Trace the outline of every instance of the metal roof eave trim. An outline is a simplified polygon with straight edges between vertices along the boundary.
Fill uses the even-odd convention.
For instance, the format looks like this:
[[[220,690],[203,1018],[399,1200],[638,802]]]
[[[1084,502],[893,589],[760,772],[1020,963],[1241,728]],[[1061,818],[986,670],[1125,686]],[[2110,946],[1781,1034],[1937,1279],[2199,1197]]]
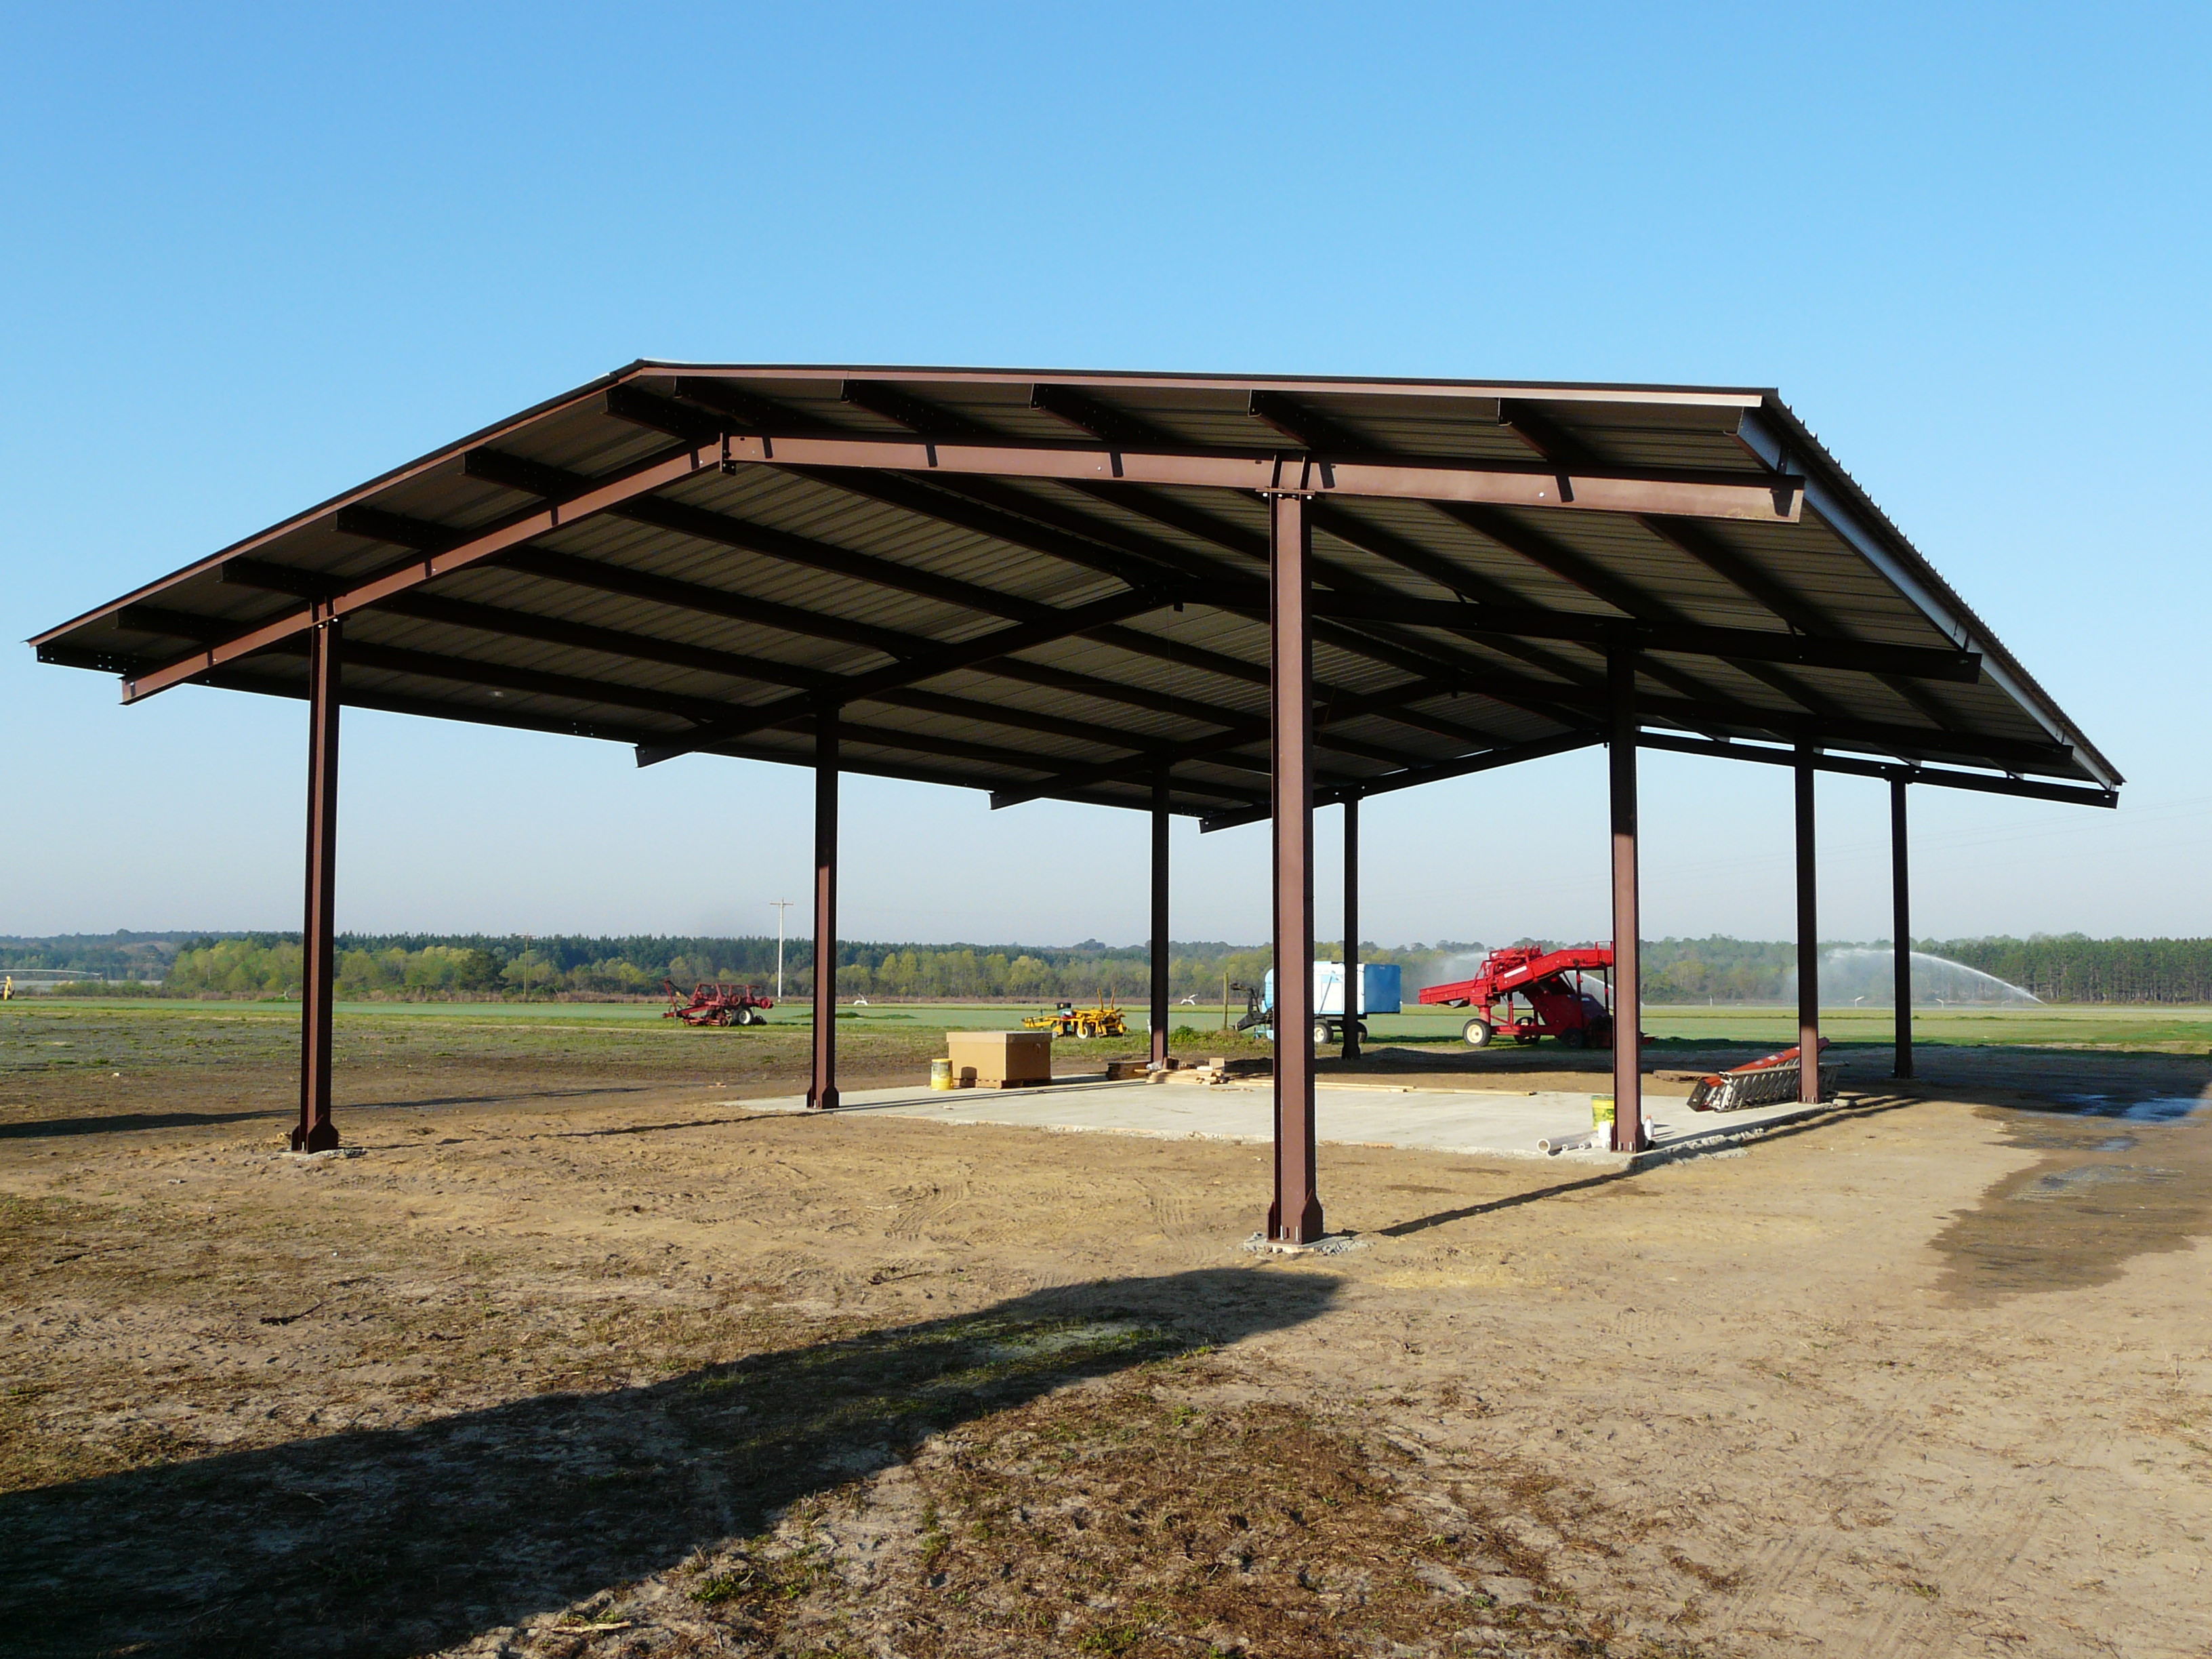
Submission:
[[[1133,371],[958,368],[937,366],[787,364],[736,365],[641,359],[611,377],[623,380],[672,375],[737,380],[784,379],[841,382],[846,380],[926,380],[953,384],[1019,386],[1039,382],[1076,387],[1206,391],[1264,390],[1326,393],[1540,399],[1552,401],[1607,403],[1623,402],[1723,409],[1756,409],[1779,395],[1774,388],[1692,386],[1658,383],[1469,382],[1441,379],[1173,374]]]
[[[2025,669],[1847,474],[1815,437],[1778,398],[1746,414],[1738,435],[1759,459],[1778,471],[1792,459],[1806,466],[1805,503],[1961,649],[1982,653],[1984,672],[2056,740],[2069,747],[2100,786],[2114,791],[2125,781]]]

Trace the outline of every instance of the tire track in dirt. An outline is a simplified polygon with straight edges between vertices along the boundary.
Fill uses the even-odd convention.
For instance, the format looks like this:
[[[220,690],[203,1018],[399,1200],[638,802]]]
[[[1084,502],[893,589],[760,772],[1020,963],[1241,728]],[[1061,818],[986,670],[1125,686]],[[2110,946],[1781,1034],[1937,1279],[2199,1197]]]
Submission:
[[[933,1228],[956,1209],[970,1202],[972,1167],[963,1167],[959,1173],[943,1180],[919,1181],[889,1194],[900,1206],[884,1227],[886,1237],[918,1241],[928,1236]]]
[[[1921,1577],[1895,1584],[1900,1599],[1871,1612],[1875,1623],[1853,1637],[1848,1650],[1881,1659],[1908,1651],[1949,1652],[1950,1619],[1933,1620],[1937,1601],[1962,1618],[1990,1593],[2027,1547],[2045,1516],[2040,1508],[2023,1502],[2018,1484],[2000,1480],[1980,1487],[1964,1510],[1946,1504],[1943,1515],[1957,1535],[1928,1563],[1913,1563]],[[1911,1383],[1879,1404],[1839,1400],[1847,1409],[1882,1413],[1864,1433],[1847,1436],[1814,1468],[1800,1459],[1800,1486],[1827,1493],[1845,1494],[1881,1483],[1898,1447],[1960,1383],[1961,1376],[1980,1366],[1970,1348],[1951,1359],[1932,1352],[1913,1364]],[[1832,1524],[1804,1529],[1792,1540],[1771,1542],[1747,1564],[1744,1580],[1729,1597],[1723,1619],[1739,1625],[1757,1615],[1760,1605],[1820,1595],[1816,1585],[1852,1565],[1863,1547],[1854,1536]],[[2014,1345],[2031,1341],[2057,1322],[2057,1310],[2039,1310],[2012,1320],[2005,1334]],[[2080,1445],[2083,1432],[2078,1426],[2050,1448],[2062,1462]],[[1930,1597],[1928,1605],[1915,1605],[1900,1598],[1915,1593]]]

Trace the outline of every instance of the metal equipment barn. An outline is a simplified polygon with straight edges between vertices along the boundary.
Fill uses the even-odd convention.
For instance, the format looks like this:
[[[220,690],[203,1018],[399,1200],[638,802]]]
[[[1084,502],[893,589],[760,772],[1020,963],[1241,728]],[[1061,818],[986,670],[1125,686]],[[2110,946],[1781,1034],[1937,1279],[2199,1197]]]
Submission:
[[[1358,807],[1363,797],[1590,745],[1609,746],[1616,981],[1621,1007],[1638,1007],[1637,750],[1654,747],[1796,769],[1802,1040],[1816,1045],[1814,787],[1822,770],[1892,781],[1899,1008],[1908,1006],[1905,799],[1914,783],[2112,806],[2121,776],[1772,392],[1753,389],[814,367],[692,366],[643,362],[500,422],[35,638],[41,660],[120,674],[126,703],[188,682],[307,700],[310,732],[301,1148],[337,1145],[331,1102],[331,907],[341,704],[632,744],[642,766],[696,751],[815,769],[817,961],[835,962],[839,774],[855,771],[989,790],[995,808],[1048,798],[1149,811],[1152,835],[1152,1047],[1165,1053],[1169,815],[1273,826],[1275,961],[1312,959],[1314,807],[1345,811],[1346,942],[1357,943]],[[1325,1226],[1315,1174],[1311,984],[1278,974],[1273,1238],[1310,1242]],[[1642,1145],[1637,1020],[1626,1015],[1615,1044],[1616,1149]],[[816,975],[812,1106],[836,1106],[833,973]],[[1899,1020],[1898,1070],[1911,1073],[1910,1021]]]

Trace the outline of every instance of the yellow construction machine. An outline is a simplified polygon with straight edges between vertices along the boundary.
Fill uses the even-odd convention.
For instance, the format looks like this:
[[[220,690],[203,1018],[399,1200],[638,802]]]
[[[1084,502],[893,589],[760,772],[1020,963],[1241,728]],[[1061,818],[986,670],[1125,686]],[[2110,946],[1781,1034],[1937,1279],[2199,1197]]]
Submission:
[[[1119,1006],[1101,1000],[1099,1006],[1078,1009],[1070,1002],[1061,1001],[1052,1012],[1024,1018],[1022,1026],[1028,1030],[1048,1030],[1062,1037],[1071,1036],[1084,1040],[1103,1036],[1121,1036],[1127,1034],[1127,1025]]]

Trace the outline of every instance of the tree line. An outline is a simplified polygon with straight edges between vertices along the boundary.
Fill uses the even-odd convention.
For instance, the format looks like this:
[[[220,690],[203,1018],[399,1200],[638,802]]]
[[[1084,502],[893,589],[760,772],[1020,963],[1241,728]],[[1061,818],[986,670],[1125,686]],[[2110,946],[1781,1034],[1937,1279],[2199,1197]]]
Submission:
[[[345,933],[338,938],[337,990],[348,1000],[649,997],[672,979],[684,989],[702,980],[773,986],[777,943],[773,936],[521,936]],[[842,942],[838,949],[837,994],[882,999],[1140,1001],[1149,994],[1149,950],[1089,939],[1068,945]],[[0,938],[0,970],[42,969],[104,976],[107,993],[186,997],[297,995],[302,968],[298,933],[237,933]],[[2212,1004],[2212,939],[2102,939],[2070,935],[1916,941],[1916,948],[1992,974],[2048,1001]],[[1644,946],[1644,1000],[1651,1003],[1776,1002],[1790,995],[1796,945],[1717,937],[1647,941]],[[1170,994],[1218,1006],[1226,981],[1257,982],[1272,963],[1268,947],[1181,940],[1170,946]],[[1363,944],[1363,958],[1401,964],[1408,997],[1420,986],[1471,975],[1485,947],[1465,941],[1386,947]],[[785,993],[793,999],[812,994],[811,941],[793,939],[785,944]],[[1316,955],[1340,960],[1340,945],[1323,943]]]

